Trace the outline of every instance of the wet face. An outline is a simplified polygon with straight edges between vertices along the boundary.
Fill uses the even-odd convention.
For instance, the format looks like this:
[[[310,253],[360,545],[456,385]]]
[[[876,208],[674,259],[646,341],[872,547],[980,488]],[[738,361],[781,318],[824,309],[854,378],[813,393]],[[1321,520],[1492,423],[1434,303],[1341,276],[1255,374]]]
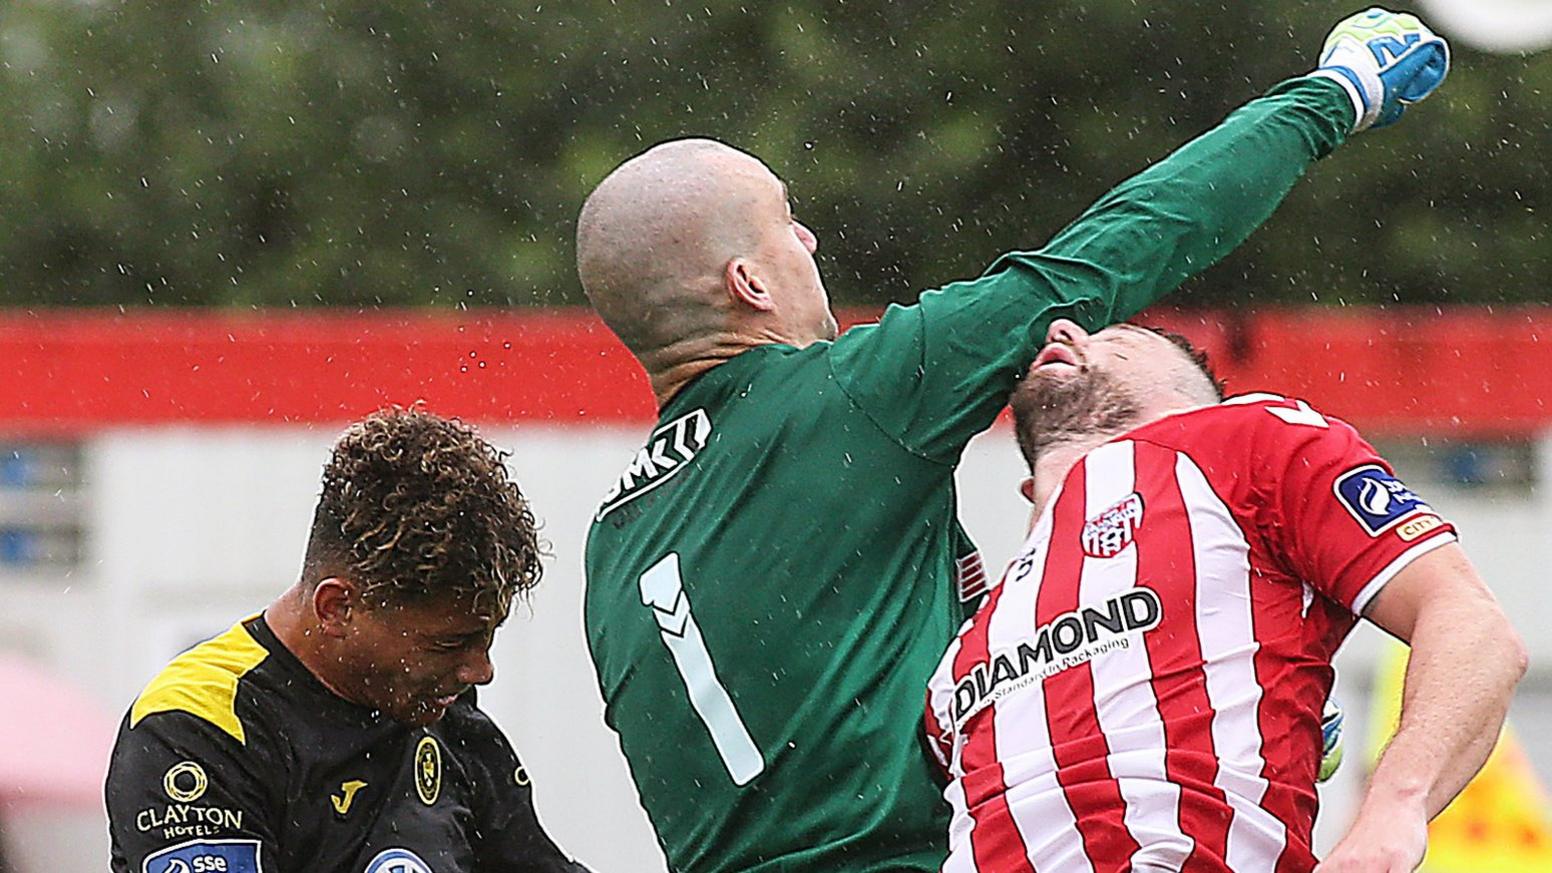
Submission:
[[[1195,366],[1178,346],[1156,332],[1131,325],[1114,325],[1091,335],[1076,323],[1060,318],[1049,327],[1045,344],[1012,398],[1022,443],[1035,449],[1095,433],[1110,433],[1131,426],[1138,418],[1150,392],[1176,379],[1182,365]]]
[[[505,616],[476,606],[470,598],[462,596],[444,601],[432,600],[404,605],[384,604],[370,608],[353,610],[340,659],[345,695],[356,702],[380,710],[398,722],[418,726],[438,721],[457,697],[473,686],[488,683],[494,677],[489,652],[495,633]]]

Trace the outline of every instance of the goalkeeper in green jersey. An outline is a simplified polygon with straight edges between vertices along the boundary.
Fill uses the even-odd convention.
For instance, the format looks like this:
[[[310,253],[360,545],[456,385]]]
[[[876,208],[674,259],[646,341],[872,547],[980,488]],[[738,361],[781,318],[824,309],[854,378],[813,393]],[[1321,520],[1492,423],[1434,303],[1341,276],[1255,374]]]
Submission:
[[[816,236],[793,217],[784,185],[759,159],[707,139],[666,142],[622,164],[591,193],[578,219],[578,274],[594,307],[645,367],[661,418],[597,510],[586,549],[586,630],[610,725],[618,734],[637,788],[672,869],[686,871],[936,871],[944,856],[947,808],[918,740],[925,682],[985,582],[973,547],[956,519],[953,471],[968,440],[991,424],[1055,318],[1068,318],[1092,331],[1133,314],[1226,254],[1267,218],[1303,171],[1358,129],[1390,123],[1437,84],[1447,66],[1412,18],[1378,11],[1339,27],[1315,74],[1286,81],[1159,163],[1116,187],[1038,251],[1006,253],[978,279],[947,285],[840,337],[814,258]]]

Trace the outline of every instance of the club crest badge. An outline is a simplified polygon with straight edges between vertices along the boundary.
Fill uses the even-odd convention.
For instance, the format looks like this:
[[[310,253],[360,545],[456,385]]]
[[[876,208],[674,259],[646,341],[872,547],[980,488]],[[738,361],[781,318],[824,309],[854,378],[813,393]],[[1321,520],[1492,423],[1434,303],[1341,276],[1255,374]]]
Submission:
[[[442,778],[442,764],[440,746],[433,736],[424,736],[417,745],[413,762],[416,791],[421,801],[428,806],[433,805],[439,797]]]
[[[1144,513],[1144,501],[1139,493],[1134,492],[1086,521],[1081,532],[1081,543],[1084,554],[1090,557],[1105,559],[1115,557],[1120,554],[1132,543],[1136,529],[1142,525]]]

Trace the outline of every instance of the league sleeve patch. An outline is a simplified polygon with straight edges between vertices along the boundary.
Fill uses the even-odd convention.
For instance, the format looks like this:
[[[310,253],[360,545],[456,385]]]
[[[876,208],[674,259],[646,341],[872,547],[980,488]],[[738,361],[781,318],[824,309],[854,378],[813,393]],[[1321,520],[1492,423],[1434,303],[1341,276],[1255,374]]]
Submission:
[[[1335,481],[1334,488],[1337,499],[1371,537],[1376,537],[1408,517],[1418,513],[1434,512],[1423,499],[1379,465],[1371,464],[1358,467],[1344,474]]]
[[[260,842],[256,840],[196,840],[168,848],[146,858],[142,866],[142,873],[263,873],[260,861]]]

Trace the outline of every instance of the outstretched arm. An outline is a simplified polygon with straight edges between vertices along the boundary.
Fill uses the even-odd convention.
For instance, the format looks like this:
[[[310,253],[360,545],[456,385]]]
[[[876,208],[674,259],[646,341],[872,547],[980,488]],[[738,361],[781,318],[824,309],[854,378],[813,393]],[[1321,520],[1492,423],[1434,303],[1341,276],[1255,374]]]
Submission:
[[[1342,90],[1321,77],[1292,79],[1232,113],[1217,127],[1181,147],[1170,156],[1114,188],[1037,252],[1013,252],[993,264],[989,276],[1004,270],[1026,271],[1056,287],[1060,299],[1088,298],[1095,302],[1087,329],[1095,330],[1136,313],[1231,252],[1268,218],[1313,161],[1328,154],[1345,139],[1353,122],[1353,109]]]
[[[1334,149],[1349,133],[1396,123],[1408,105],[1425,99],[1442,82],[1449,68],[1449,46],[1414,16],[1375,8],[1341,21],[1327,38],[1318,68],[1309,77],[1288,82],[1234,113],[1221,125],[1109,193],[1035,255],[1051,273],[1094,290],[1110,307],[1110,319],[1126,318],[1227,254],[1267,219],[1310,162]],[[1312,85],[1316,79],[1335,85],[1348,97],[1345,107],[1333,106],[1329,87],[1322,93]]]
[[[1379,760],[1353,827],[1316,871],[1322,873],[1412,871],[1424,857],[1428,820],[1442,811],[1483,765],[1499,736],[1514,687],[1526,669],[1527,657],[1524,645],[1458,545],[1450,543],[1409,564],[1376,595],[1364,616],[1411,645],[1398,731]]]
[[[1316,73],[1288,81],[1236,111],[1219,125],[1109,192],[1039,250],[1004,254],[982,277],[924,293],[915,307],[891,307],[879,324],[847,332],[835,345],[832,360],[837,382],[884,429],[908,449],[945,464],[954,461],[970,437],[989,426],[1037,352],[1051,320],[1067,316],[1091,331],[1131,316],[1225,256],[1270,216],[1309,165],[1338,146],[1351,132],[1396,121],[1406,104],[1421,99],[1441,82],[1448,65],[1447,48],[1414,18],[1376,10],[1350,18],[1333,31]]]
[[[1225,256],[1268,217],[1311,163],[1341,143],[1354,122],[1354,109],[1345,91],[1332,81],[1311,76],[1290,80],[1231,114],[1224,122],[1106,194],[1039,250],[1003,254],[981,277],[923,293],[917,306],[891,306],[877,325],[855,328],[836,341],[831,362],[840,386],[904,447],[932,459],[950,463],[972,436],[989,426],[1039,349],[1051,321],[1068,317],[1091,331],[1131,316]]]

